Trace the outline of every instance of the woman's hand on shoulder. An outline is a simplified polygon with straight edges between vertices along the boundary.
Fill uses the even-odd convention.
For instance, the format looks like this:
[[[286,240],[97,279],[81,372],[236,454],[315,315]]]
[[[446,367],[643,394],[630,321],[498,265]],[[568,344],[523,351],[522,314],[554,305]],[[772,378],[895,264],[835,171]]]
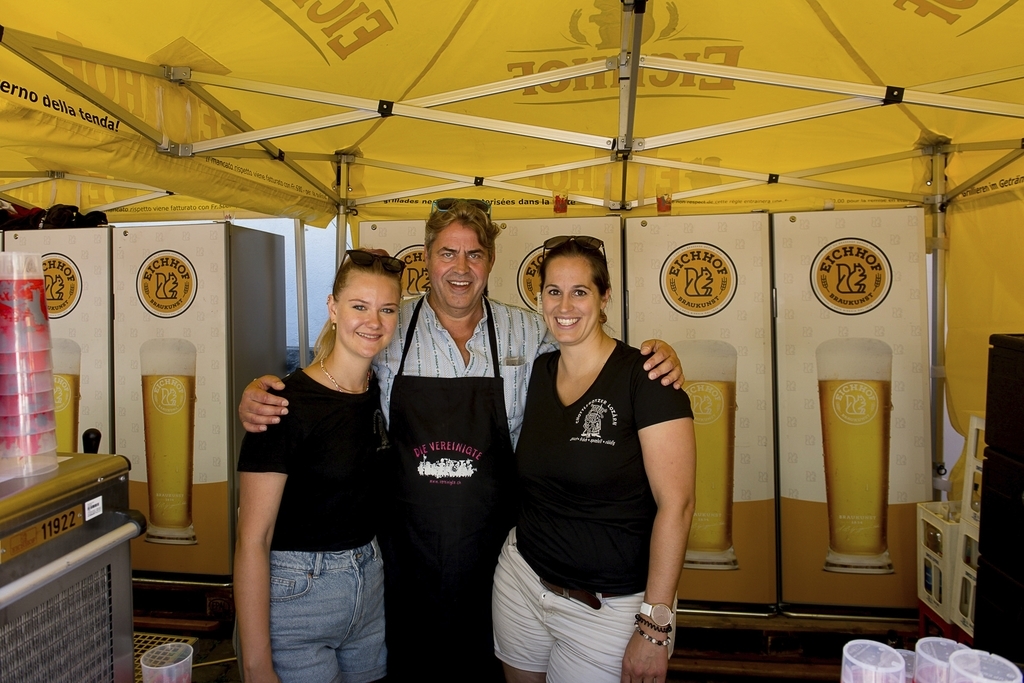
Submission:
[[[621,683],[665,683],[667,674],[667,667],[669,647],[655,644],[642,637],[640,633],[634,632],[628,644],[623,659]],[[653,634],[659,639],[665,638],[664,634]]]
[[[244,391],[238,409],[239,417],[246,431],[254,433],[266,431],[268,425],[279,424],[280,416],[288,414],[287,406],[289,401],[268,392],[269,389],[282,390],[285,386],[278,376],[266,375],[251,381]]]

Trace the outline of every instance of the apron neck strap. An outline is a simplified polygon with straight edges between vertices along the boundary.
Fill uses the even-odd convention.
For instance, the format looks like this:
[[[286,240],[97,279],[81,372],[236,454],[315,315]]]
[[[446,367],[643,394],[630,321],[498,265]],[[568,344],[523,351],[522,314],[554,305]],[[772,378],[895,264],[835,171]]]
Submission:
[[[417,303],[412,314],[404,342],[402,356],[396,376],[403,374],[405,362],[413,339],[421,308],[428,295],[424,295]],[[483,301],[488,316],[488,335],[492,359],[494,377],[500,377],[495,327],[492,309],[488,299],[484,296]]]

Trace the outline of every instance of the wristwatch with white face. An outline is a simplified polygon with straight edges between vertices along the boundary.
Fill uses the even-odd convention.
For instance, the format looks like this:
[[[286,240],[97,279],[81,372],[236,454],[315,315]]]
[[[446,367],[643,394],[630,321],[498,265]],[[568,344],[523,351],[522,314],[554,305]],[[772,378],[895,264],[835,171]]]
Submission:
[[[653,605],[642,601],[640,609],[641,614],[650,618],[657,626],[662,627],[668,626],[671,622],[672,618],[672,611],[670,607],[664,604],[659,603]]]

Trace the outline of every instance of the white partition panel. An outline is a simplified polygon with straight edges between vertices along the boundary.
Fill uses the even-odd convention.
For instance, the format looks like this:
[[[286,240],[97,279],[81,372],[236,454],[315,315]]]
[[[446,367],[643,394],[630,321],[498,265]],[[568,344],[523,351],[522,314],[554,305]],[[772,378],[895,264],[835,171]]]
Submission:
[[[922,209],[777,214],[772,217],[778,314],[776,330],[782,560],[782,602],[791,603],[903,608],[916,606],[916,502],[931,498],[925,251]]]
[[[771,370],[771,330],[768,215],[764,214],[639,218],[626,220],[627,337],[633,345],[652,337],[670,342],[681,358],[694,411],[697,436],[697,505],[688,544],[686,563],[679,582],[679,598],[686,601],[770,604],[776,602],[775,507]]]

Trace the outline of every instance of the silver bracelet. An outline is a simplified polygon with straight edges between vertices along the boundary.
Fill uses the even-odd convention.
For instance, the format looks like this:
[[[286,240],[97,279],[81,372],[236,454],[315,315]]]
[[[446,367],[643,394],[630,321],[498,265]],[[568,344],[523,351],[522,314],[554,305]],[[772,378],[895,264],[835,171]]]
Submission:
[[[667,635],[664,640],[660,640],[656,639],[644,632],[640,626],[639,622],[638,620],[635,624],[636,632],[640,634],[644,638],[655,645],[667,647],[671,644],[671,637]]]

